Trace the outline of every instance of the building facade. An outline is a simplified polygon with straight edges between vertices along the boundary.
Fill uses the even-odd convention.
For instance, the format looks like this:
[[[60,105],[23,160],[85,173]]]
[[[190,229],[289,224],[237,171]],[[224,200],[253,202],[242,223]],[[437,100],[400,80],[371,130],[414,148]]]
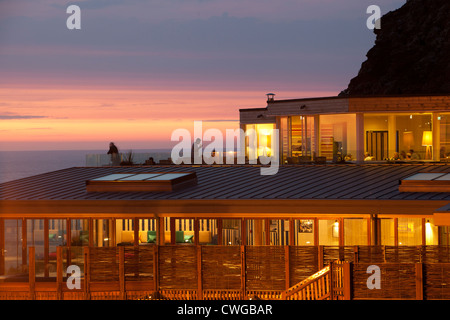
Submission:
[[[450,154],[450,96],[405,96],[383,97],[330,97],[306,99],[276,100],[273,94],[269,94],[266,108],[240,109],[240,123],[243,130],[255,129],[258,136],[258,148],[254,150],[247,145],[247,156],[251,159],[264,155],[270,156],[271,143],[270,134],[273,128],[279,130],[279,155],[282,163],[293,163],[318,159],[328,161],[348,161],[361,162],[366,160],[379,161],[391,160],[418,161],[448,161]]]

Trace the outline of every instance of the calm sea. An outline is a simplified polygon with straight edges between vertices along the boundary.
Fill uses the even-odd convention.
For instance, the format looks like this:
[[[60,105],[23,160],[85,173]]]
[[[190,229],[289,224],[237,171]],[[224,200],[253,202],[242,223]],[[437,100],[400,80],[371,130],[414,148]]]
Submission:
[[[0,183],[22,178],[57,170],[78,166],[86,166],[86,155],[91,154],[100,154],[104,155],[108,151],[102,150],[58,150],[54,151],[0,151]],[[161,152],[167,150],[135,150],[132,152],[141,153],[153,153],[158,154]]]

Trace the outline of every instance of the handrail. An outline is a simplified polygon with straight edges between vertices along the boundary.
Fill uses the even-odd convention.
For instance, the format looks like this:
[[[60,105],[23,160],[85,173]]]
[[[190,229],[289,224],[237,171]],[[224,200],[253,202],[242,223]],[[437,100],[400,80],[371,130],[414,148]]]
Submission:
[[[330,285],[331,285],[329,277],[331,273],[331,264],[330,264],[299,283],[291,287],[282,293],[282,300],[320,300],[328,298],[330,295]]]

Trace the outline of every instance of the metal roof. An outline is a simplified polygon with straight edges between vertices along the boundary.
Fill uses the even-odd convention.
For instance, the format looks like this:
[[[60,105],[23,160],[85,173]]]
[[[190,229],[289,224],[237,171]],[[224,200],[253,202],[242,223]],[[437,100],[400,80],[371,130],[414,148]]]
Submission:
[[[230,199],[314,199],[377,200],[450,200],[450,193],[440,192],[399,192],[399,181],[418,172],[450,172],[449,164],[338,164],[281,166],[277,174],[270,176],[260,175],[260,168],[256,166],[180,166],[173,165],[163,166],[107,167],[74,167],[7,182],[0,184],[0,201],[5,200],[143,200]],[[198,180],[197,185],[170,192],[86,192],[86,181],[116,173],[127,172],[195,172]]]

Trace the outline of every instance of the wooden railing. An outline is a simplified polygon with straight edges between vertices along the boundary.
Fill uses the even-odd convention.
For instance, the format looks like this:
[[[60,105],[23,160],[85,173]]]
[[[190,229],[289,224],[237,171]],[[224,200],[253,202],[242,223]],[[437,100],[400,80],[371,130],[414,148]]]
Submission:
[[[327,266],[299,283],[289,288],[289,289],[282,293],[281,300],[335,300],[350,299],[350,263],[337,260],[337,261],[332,262]]]
[[[284,292],[282,294],[282,300],[322,300],[329,299],[331,296],[331,267],[330,265],[312,275],[303,281],[293,286]]]

